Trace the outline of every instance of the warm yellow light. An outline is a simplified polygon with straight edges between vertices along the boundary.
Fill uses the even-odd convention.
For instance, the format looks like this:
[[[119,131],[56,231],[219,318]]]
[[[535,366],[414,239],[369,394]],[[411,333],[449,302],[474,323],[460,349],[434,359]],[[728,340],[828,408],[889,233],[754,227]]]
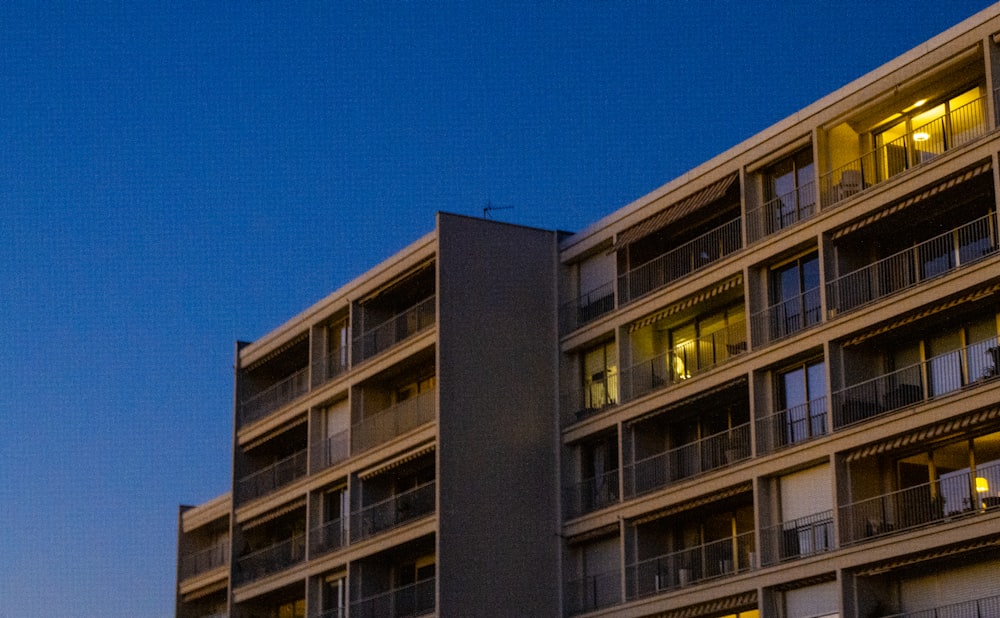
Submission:
[[[930,135],[925,132],[914,132],[913,137],[914,141],[918,142],[922,142],[930,140]]]
[[[982,477],[976,477],[976,491],[979,493],[985,493],[989,491],[989,487],[988,480]]]
[[[926,99],[922,99],[917,101],[910,106],[904,109],[902,113],[906,113],[925,104],[927,101]]]

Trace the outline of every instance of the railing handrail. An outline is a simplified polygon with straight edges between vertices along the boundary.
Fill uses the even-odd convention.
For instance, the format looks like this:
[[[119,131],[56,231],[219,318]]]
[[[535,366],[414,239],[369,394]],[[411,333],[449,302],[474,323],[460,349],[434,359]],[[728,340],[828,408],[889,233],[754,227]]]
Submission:
[[[424,588],[429,585],[434,586],[436,579],[435,575],[403,586],[396,587],[384,592],[371,595],[351,602],[350,604],[352,608],[359,605],[369,603],[384,598],[399,594],[403,592],[420,588]]]
[[[214,542],[211,546],[183,555],[181,562],[181,577],[190,577],[229,564],[229,538]]]
[[[353,339],[354,362],[358,363],[372,358],[433,325],[433,319],[424,324],[420,318],[429,306],[432,313],[435,308],[436,297],[433,293],[426,298],[370,328],[364,331]],[[417,318],[414,330],[405,334],[393,333],[384,341],[379,342],[377,335],[391,326],[394,331],[399,319],[411,314],[415,314]],[[366,343],[369,339],[374,337],[370,350]]]
[[[384,499],[367,505],[359,509],[352,512],[352,516],[362,516],[367,513],[392,504],[403,498],[424,492],[429,489],[435,487],[436,479],[424,483],[417,486]]]
[[[434,419],[436,389],[431,389],[373,414],[365,417],[351,427],[351,450],[354,455],[374,447],[401,434],[430,422]],[[397,421],[382,432],[376,431],[379,426],[386,428],[386,419]],[[403,419],[408,414],[416,418]],[[372,432],[380,435],[371,436]],[[401,419],[407,422],[400,423]]]
[[[304,533],[296,533],[290,537],[275,542],[267,546],[240,556],[237,560],[237,564],[242,568],[248,563],[253,562],[262,557],[278,553],[285,548],[295,547],[297,546],[302,548],[296,554],[301,553],[301,556],[289,554],[292,560],[304,559],[305,537]]]
[[[914,611],[881,616],[881,618],[936,618],[940,616],[993,616],[1000,615],[1000,595],[982,597]],[[984,603],[990,609],[985,612],[981,611]],[[967,608],[971,611],[961,611]]]
[[[696,243],[703,240],[711,235],[715,234],[727,227],[740,224],[741,217],[737,216],[732,219],[692,239],[640,264],[629,269],[618,278],[620,278],[642,269],[653,263],[683,252]]]
[[[669,455],[682,452],[714,441],[723,439],[725,437],[731,439],[738,434],[748,431],[750,426],[750,422],[747,422],[717,433],[706,436],[669,449],[666,449],[656,454],[633,461],[630,466],[636,466]],[[748,446],[748,443],[741,446]]]
[[[308,374],[311,368],[307,366],[296,371],[260,392],[240,400],[240,420],[245,423],[258,419],[290,402],[309,391]],[[274,395],[287,388],[287,394],[281,395]],[[268,402],[264,401],[269,397],[273,397],[274,401]],[[265,402],[262,406],[258,404]]]
[[[301,475],[305,475],[306,471],[306,458],[308,451],[307,447],[264,467],[258,470],[241,477],[237,482],[241,485],[245,484],[254,479],[261,478],[278,470],[287,467],[294,471],[301,466]]]
[[[838,276],[827,282],[828,298],[833,299],[831,309],[846,311],[856,309],[927,281],[954,271],[986,257],[999,249],[995,234],[987,234],[991,244],[991,251],[970,260],[963,260],[959,249],[954,265],[935,272],[929,276],[921,276],[919,269],[913,273],[913,280],[907,285],[895,286],[888,292],[878,295],[873,294],[867,301],[846,307],[841,307],[839,301],[838,286],[846,280],[856,278],[861,274],[873,272],[897,260],[912,258],[912,264],[916,264],[921,250],[945,239],[949,239],[981,224],[991,224],[995,217],[995,213],[990,213],[907,248],[866,265]],[[906,264],[911,263],[911,259],[905,259]]]
[[[787,415],[788,412],[794,411],[799,409],[810,410],[822,406],[825,411],[826,395],[821,395],[802,404],[800,404],[769,413],[757,419],[759,422],[775,420],[777,417]]]
[[[709,548],[717,546],[738,545],[740,541],[744,541],[749,540],[751,548],[755,532],[751,530],[724,538],[711,541],[697,545],[690,546],[680,550],[675,551],[631,563],[628,568],[637,568],[643,565],[650,564],[654,564],[658,562],[669,561],[673,558],[682,556],[696,552],[704,552]]]
[[[748,216],[763,210],[774,204],[784,204],[786,199],[799,197],[808,190],[811,190],[816,183],[813,179],[799,185],[795,188],[785,193],[768,200],[759,206],[747,210]],[[815,193],[813,197],[815,202]]]

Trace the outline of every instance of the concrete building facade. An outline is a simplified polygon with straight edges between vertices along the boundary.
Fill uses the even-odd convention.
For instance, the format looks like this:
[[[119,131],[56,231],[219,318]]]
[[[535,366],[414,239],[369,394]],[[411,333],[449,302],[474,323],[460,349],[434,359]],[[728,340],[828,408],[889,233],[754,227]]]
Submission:
[[[182,618],[457,616],[783,617],[1000,616],[1000,243],[997,216],[1000,159],[1000,7],[995,5],[573,235],[440,213],[434,231],[259,340],[236,348],[232,491],[203,505],[180,509],[176,614]]]

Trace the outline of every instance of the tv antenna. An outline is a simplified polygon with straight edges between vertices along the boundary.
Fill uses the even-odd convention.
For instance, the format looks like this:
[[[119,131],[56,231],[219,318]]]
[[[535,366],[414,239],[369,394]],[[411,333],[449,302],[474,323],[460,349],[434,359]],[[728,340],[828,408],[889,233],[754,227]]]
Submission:
[[[510,210],[514,208],[513,206],[509,206],[495,205],[489,200],[487,200],[486,205],[483,209],[483,219],[489,219],[490,215],[493,211],[502,210]]]

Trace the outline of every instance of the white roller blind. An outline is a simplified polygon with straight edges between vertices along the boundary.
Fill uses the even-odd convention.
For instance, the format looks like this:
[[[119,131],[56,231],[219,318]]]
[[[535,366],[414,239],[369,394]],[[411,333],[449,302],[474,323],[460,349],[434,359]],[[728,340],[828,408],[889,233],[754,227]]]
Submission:
[[[585,294],[592,291],[601,286],[613,281],[615,277],[615,254],[601,254],[581,262],[579,268],[580,294]]]
[[[789,521],[833,509],[833,489],[829,466],[825,465],[782,476],[780,480],[781,516],[782,521]]]
[[[350,413],[348,400],[346,399],[328,407],[324,413],[324,425],[326,437],[330,437],[347,430],[350,424]]]
[[[838,586],[836,581],[825,583],[787,591],[785,595],[786,614],[787,618],[810,618],[820,616],[836,616],[839,611]]]
[[[965,601],[1000,595],[1000,579],[997,575],[1000,571],[1000,560],[993,561],[945,569],[935,569],[933,573],[924,576],[907,579],[901,583],[901,610],[907,612],[935,608]]]

